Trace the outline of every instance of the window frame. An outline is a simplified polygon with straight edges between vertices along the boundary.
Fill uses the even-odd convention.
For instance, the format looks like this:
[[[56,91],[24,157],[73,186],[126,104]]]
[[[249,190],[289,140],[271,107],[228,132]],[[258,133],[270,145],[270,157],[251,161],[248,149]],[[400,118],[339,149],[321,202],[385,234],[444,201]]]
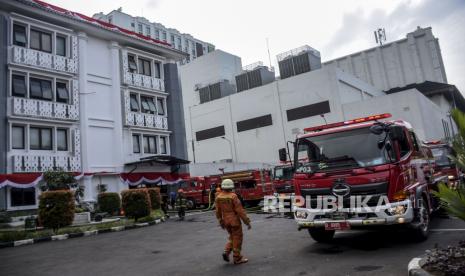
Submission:
[[[26,148],[26,126],[22,125],[14,124],[11,127],[11,149],[14,150],[25,150]],[[20,128],[22,131],[22,147],[15,147],[14,141],[17,141],[14,136],[14,131],[15,127],[16,129]]]
[[[152,77],[152,61],[148,59],[144,58],[138,57],[137,62],[138,60],[138,74],[139,74],[143,75]],[[148,72],[145,71],[148,70]]]
[[[55,55],[66,57],[67,57],[68,52],[67,47],[68,43],[67,40],[67,36],[65,36],[60,34],[56,34],[55,37]],[[63,49],[64,53],[62,54],[60,53],[59,55],[58,50],[58,43],[59,39],[63,39],[64,45],[63,44]]]
[[[133,153],[138,154],[142,153],[141,152],[141,135],[139,134],[132,134],[132,147]],[[137,152],[135,147],[136,146],[137,143]],[[135,138],[137,142],[136,144],[135,142]]]
[[[13,23],[12,32],[12,44],[18,46],[23,47],[27,47],[28,43],[28,30],[27,32],[28,27],[23,24],[19,24],[16,22]],[[22,33],[24,36],[24,42],[18,41],[16,36],[17,32],[17,28],[18,30],[19,28],[23,28],[24,32]]]
[[[53,128],[49,127],[37,126],[30,126],[29,129],[29,149],[32,150],[43,150],[50,151],[54,149],[54,145],[53,132],[54,134]],[[32,140],[31,142],[32,134],[31,136],[33,128],[35,131],[37,128],[38,132],[38,147],[32,147]],[[49,131],[50,135],[50,147],[45,146],[44,144],[43,133],[45,131]]]
[[[31,49],[48,53],[53,53],[53,38],[52,33],[46,32],[41,30],[34,27],[32,27],[29,32],[30,36],[30,49]],[[34,47],[32,47],[32,40],[33,42],[32,35],[33,37],[32,33],[34,32],[37,33],[39,36],[39,46],[38,48]],[[50,50],[48,50],[44,49],[44,36],[49,36]]]
[[[138,94],[134,93],[130,93],[130,111],[133,112],[140,112],[141,108],[140,102]],[[133,99],[137,105],[137,109],[135,108],[133,108]]]
[[[70,95],[68,87],[69,86],[69,82],[58,80],[56,80],[55,83],[55,102],[69,104],[70,99]],[[60,95],[60,90],[63,88],[66,94],[67,98],[62,98]],[[64,85],[64,87],[59,88],[59,85]]]
[[[9,187],[9,207],[18,208],[24,207],[27,206],[36,206],[37,204],[37,191],[36,187],[25,188],[21,188]],[[32,204],[24,204],[25,198],[25,192],[32,192],[33,190],[33,195],[34,203]],[[14,204],[13,195],[16,192],[21,192],[22,202],[24,203],[20,204]]]
[[[57,151],[62,151],[66,152],[69,151],[69,129],[63,128],[57,128],[56,131],[56,143]],[[60,148],[60,145],[59,140],[60,142],[59,136],[59,132],[64,132],[65,136],[64,135],[65,146]],[[53,134],[52,135],[53,137]]]
[[[18,73],[12,72],[11,77],[11,95],[15,97],[18,97],[27,98],[28,94],[27,75],[22,74]],[[24,82],[23,81],[24,89],[24,94],[22,95],[18,93],[16,93],[15,84],[15,79],[18,77],[22,77]]]
[[[160,154],[168,154],[168,149],[167,136],[159,136],[159,140]],[[163,144],[164,147],[162,147],[162,141],[164,141]]]
[[[51,79],[42,78],[34,76],[30,76],[29,79],[29,98],[47,101],[54,101],[53,92],[53,87],[54,81],[55,80]],[[32,91],[31,87],[33,82],[38,82],[41,96],[32,95]],[[45,91],[46,88],[49,88],[50,98],[46,98],[44,95]],[[46,83],[50,83],[49,87],[44,87]]]
[[[132,54],[128,54],[128,68],[129,72],[134,73],[138,73],[138,65],[136,61],[136,56]]]
[[[143,148],[144,154],[157,154],[158,152],[157,146],[158,148],[157,136],[153,135],[143,135]],[[153,150],[152,147],[149,145],[151,144],[150,142],[153,138]],[[147,151],[146,149],[147,147]]]
[[[164,98],[158,97],[157,98],[157,106],[156,104],[157,111],[157,115],[161,116],[165,116],[166,114],[165,102],[166,102]],[[160,113],[159,103],[160,105],[161,103],[161,108],[162,112]]]

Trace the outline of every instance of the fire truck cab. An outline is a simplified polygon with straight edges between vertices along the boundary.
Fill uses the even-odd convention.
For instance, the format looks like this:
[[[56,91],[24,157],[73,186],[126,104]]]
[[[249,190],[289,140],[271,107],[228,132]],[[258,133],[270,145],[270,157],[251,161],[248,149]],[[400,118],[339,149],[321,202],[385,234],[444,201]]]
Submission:
[[[305,198],[304,202],[294,202],[294,214],[299,230],[307,229],[313,239],[319,242],[325,242],[332,239],[336,230],[347,230],[351,228],[394,225],[408,225],[415,238],[422,240],[428,238],[430,215],[434,207],[432,203],[429,187],[431,168],[414,131],[409,123],[401,120],[391,121],[379,121],[392,117],[389,113],[304,129],[305,133],[298,136],[294,143],[294,161],[295,171],[293,179],[296,195]],[[327,208],[319,203],[332,198],[336,200],[337,208]]]
[[[454,162],[451,157],[455,155],[453,148],[446,142],[440,141],[428,141],[423,143],[426,147],[430,149],[434,158],[435,164],[435,170],[440,172],[444,175],[448,177],[449,183],[454,186],[458,186],[461,181],[461,174],[458,168]]]

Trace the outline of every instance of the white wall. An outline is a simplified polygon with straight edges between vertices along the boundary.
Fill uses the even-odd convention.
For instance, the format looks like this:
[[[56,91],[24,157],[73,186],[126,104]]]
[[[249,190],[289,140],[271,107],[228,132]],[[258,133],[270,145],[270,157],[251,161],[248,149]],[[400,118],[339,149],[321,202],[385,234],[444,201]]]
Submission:
[[[429,81],[447,83],[446,75],[438,41],[438,39],[433,36],[431,28],[421,28],[407,34],[407,38],[392,42],[379,47],[369,49],[329,61],[325,62],[322,66],[335,66],[350,74],[355,76],[379,89],[386,91],[393,88],[400,87],[415,83],[421,83],[425,81]]]
[[[401,119],[410,123],[421,140],[430,140],[443,139],[445,135],[441,120],[444,120],[450,124],[450,121],[446,113],[442,111],[439,107],[421,93],[415,89],[412,89],[401,92],[374,98],[361,102],[356,102],[343,105],[342,107],[344,114],[345,120],[367,116],[374,114],[389,113],[393,115],[393,120]]]

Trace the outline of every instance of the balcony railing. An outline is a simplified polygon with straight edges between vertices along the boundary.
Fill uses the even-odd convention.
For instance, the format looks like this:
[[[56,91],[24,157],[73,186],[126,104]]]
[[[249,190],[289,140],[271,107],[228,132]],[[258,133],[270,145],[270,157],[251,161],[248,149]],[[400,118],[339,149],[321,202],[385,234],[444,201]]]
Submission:
[[[27,65],[62,72],[68,73],[77,74],[78,70],[78,65],[77,48],[72,52],[74,53],[73,58],[69,58],[48,53],[27,48],[17,46],[13,46],[10,48],[11,58],[11,62],[18,64]]]
[[[40,100],[16,97],[13,97],[13,115],[26,116],[39,117],[62,120],[79,120],[79,105],[78,82],[74,80],[72,82],[72,104],[70,104],[55,102]]]
[[[32,154],[28,153],[24,154],[18,154],[13,156],[13,169],[15,173],[22,172],[42,172],[50,170],[63,169],[61,170],[72,172],[81,172],[81,165],[80,132],[78,128],[73,131],[74,137],[73,141],[74,143],[73,153],[62,154],[58,154],[54,152],[50,151],[46,151],[42,154]]]
[[[81,164],[80,157],[62,156],[40,155],[13,155],[14,169],[14,173],[23,172],[42,172],[52,170],[61,169],[65,171],[76,172],[81,172]]]
[[[132,126],[143,127],[154,128],[164,130],[168,130],[168,125],[167,118],[162,116],[156,115],[148,114],[133,112],[130,112],[126,113],[126,125]]]
[[[164,92],[165,91],[164,82],[162,79],[157,78],[149,76],[133,73],[126,71],[124,73],[124,83],[128,85],[134,86],[146,89],[156,90]]]

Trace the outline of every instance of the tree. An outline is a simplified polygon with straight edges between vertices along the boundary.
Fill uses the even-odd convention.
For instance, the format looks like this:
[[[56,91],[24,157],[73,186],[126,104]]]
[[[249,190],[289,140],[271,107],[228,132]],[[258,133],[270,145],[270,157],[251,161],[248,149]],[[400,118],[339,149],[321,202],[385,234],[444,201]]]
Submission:
[[[444,184],[440,184],[438,187],[438,191],[433,191],[434,194],[439,197],[443,206],[450,214],[455,216],[465,221],[465,189],[463,184],[454,189],[449,187]],[[451,157],[461,171],[465,171],[465,114],[457,109],[453,109],[451,114],[457,126],[458,130],[458,134],[454,137],[453,144],[453,148],[456,154],[457,155]]]
[[[66,172],[60,169],[57,170],[44,172],[44,183],[40,187],[41,191],[46,191],[69,190],[73,190],[75,191],[74,195],[77,202],[79,202],[81,197],[83,197],[84,187],[80,186],[75,179],[73,174],[69,172]]]

